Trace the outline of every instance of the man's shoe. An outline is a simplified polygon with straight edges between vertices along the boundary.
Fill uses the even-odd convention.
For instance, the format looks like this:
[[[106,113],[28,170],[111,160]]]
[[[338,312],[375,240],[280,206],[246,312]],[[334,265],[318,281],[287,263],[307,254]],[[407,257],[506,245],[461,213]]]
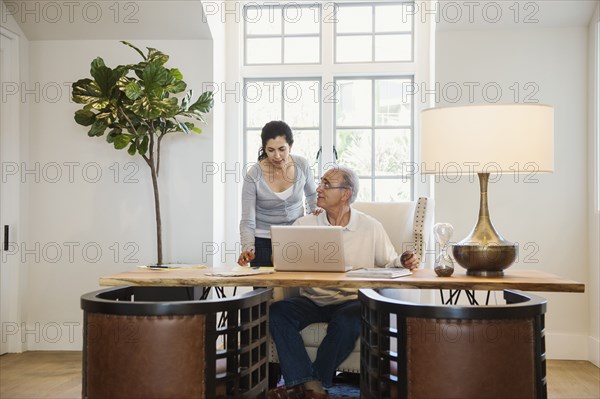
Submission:
[[[305,399],[328,399],[330,398],[327,392],[319,393],[321,392],[316,392],[312,390],[306,390],[305,393]]]
[[[298,385],[290,388],[286,388],[285,386],[280,386],[272,389],[267,392],[267,399],[305,399],[305,393],[304,389],[302,385]]]

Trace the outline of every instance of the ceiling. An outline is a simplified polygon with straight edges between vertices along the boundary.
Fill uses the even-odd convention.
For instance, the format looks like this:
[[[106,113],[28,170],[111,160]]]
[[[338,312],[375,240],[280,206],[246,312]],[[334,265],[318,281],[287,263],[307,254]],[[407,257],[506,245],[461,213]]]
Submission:
[[[171,40],[210,39],[211,33],[205,18],[200,0],[144,0],[140,1],[116,0],[91,0],[68,1],[32,0],[8,1],[4,1],[3,11],[13,16],[29,40],[131,40],[158,39]],[[588,26],[599,0],[485,0],[473,1],[439,0],[438,9],[440,18],[437,30],[522,29],[576,26]],[[223,18],[232,19],[231,13],[237,13],[236,20],[240,20],[242,1],[227,0],[227,14],[220,1],[210,1],[211,12],[221,13]],[[427,18],[428,13],[418,9],[415,18]],[[416,1],[417,7],[423,7],[421,1]]]
[[[92,1],[86,0],[70,1],[22,0],[20,1],[4,1],[3,12],[13,16],[28,39],[32,41],[47,40],[133,40],[156,39],[171,40],[210,39],[211,35],[208,25],[205,21],[201,0],[166,1],[152,0],[133,1],[121,0],[100,0]]]
[[[455,30],[515,29],[526,29],[583,26],[588,26],[600,0],[500,0],[458,1],[440,0],[438,7],[440,19],[437,29],[442,31]]]

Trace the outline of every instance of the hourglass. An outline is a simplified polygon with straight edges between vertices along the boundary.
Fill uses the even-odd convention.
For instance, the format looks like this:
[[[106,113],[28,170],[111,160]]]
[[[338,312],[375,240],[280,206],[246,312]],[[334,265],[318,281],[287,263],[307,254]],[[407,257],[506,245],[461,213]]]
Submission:
[[[436,223],[433,228],[435,237],[440,249],[440,253],[435,260],[434,269],[437,275],[441,277],[447,277],[452,275],[454,271],[454,266],[453,261],[447,252],[449,242],[453,232],[453,226],[448,223]]]

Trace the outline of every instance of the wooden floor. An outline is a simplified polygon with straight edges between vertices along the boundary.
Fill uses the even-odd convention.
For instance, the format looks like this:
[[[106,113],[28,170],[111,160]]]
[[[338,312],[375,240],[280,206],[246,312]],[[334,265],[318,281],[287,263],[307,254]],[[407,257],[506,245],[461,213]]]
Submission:
[[[64,399],[81,397],[81,352],[28,352],[20,354],[7,354],[0,357],[0,398],[5,399],[25,398],[29,399],[42,398],[56,398]],[[600,369],[585,361],[566,361],[550,360],[547,365],[548,385],[548,396],[552,399],[600,399]]]

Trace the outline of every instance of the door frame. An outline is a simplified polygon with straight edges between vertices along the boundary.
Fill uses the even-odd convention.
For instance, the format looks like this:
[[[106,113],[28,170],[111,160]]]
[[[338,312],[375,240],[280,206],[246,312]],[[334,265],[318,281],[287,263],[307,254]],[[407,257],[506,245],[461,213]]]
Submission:
[[[18,252],[13,249],[20,241],[21,213],[20,204],[22,186],[18,175],[8,175],[6,168],[10,165],[20,170],[21,160],[21,150],[20,135],[21,131],[20,116],[22,111],[19,92],[0,100],[3,114],[0,127],[0,162],[1,170],[0,177],[2,185],[0,189],[0,281],[0,353],[13,352],[22,352],[23,348],[21,337],[21,303],[20,299],[21,269]],[[21,79],[20,72],[19,36],[4,27],[0,27],[0,50],[2,54],[1,82],[13,82],[20,86]],[[5,253],[4,248],[4,225],[8,225],[10,233],[9,238],[10,243],[9,252]]]

